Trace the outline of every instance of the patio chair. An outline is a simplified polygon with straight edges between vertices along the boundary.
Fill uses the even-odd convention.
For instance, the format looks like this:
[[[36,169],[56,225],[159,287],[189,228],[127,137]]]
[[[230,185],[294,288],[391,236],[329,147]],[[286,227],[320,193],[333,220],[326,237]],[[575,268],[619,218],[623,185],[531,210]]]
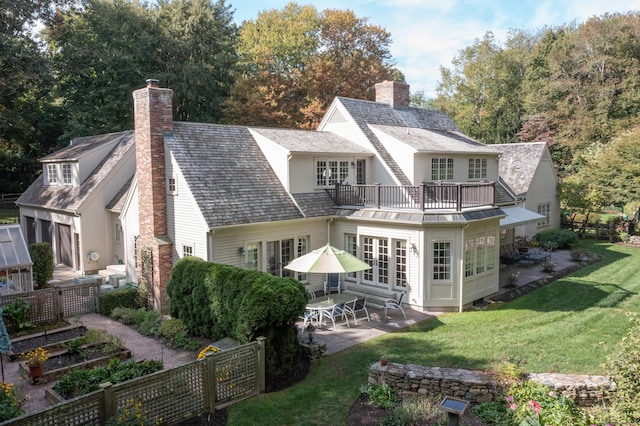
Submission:
[[[370,323],[370,319],[366,304],[367,298],[357,298],[352,305],[345,304],[345,310],[348,314],[352,316],[355,324],[357,327],[357,316],[359,312],[364,312],[364,316],[360,319],[366,319]]]
[[[333,330],[337,331],[336,325],[344,324],[348,327],[350,326],[346,312],[344,309],[344,304],[337,304],[332,306],[332,307],[322,311],[322,318],[326,318],[330,319],[333,325]],[[336,318],[341,318],[345,321],[341,322],[336,323]]]
[[[403,301],[407,291],[402,291],[399,296],[398,300],[392,299],[386,299],[384,302],[384,314],[385,320],[387,317],[387,312],[389,309],[394,310],[400,310],[402,313],[405,320],[406,320],[406,315],[402,306]]]
[[[319,316],[319,311],[316,309],[307,309],[304,313],[304,314],[299,317],[303,322],[303,328],[307,328],[307,324],[313,324],[314,320],[318,326]]]
[[[340,274],[328,274],[327,280],[324,283],[324,289],[325,295],[332,293],[341,293],[341,289]]]

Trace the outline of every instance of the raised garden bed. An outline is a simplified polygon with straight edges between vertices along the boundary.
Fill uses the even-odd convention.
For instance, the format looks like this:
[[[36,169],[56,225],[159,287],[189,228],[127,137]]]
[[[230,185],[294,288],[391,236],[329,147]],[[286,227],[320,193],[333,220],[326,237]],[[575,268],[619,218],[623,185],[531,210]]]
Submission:
[[[83,326],[75,325],[65,327],[33,334],[23,336],[12,339],[12,350],[6,353],[11,361],[19,360],[20,355],[40,347],[51,352],[61,351],[66,348],[70,340],[84,336],[88,330]]]
[[[19,363],[20,376],[29,378],[35,383],[40,383],[52,381],[57,379],[71,369],[90,368],[100,365],[107,365],[112,358],[118,358],[124,360],[131,358],[131,351],[125,348],[115,355],[110,356],[104,355],[101,349],[97,347],[88,347],[84,346],[81,353],[70,353],[66,350],[51,355],[44,365],[44,370],[43,375],[38,378],[31,377],[29,368],[24,360]]]

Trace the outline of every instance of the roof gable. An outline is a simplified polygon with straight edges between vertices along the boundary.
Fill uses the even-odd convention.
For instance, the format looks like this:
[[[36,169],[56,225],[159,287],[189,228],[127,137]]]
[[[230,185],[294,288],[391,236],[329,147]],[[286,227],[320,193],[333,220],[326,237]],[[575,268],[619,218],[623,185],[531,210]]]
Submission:
[[[499,163],[499,174],[516,196],[522,196],[526,194],[529,188],[538,167],[547,147],[546,142],[529,142],[525,143],[499,144],[493,145],[502,152]]]

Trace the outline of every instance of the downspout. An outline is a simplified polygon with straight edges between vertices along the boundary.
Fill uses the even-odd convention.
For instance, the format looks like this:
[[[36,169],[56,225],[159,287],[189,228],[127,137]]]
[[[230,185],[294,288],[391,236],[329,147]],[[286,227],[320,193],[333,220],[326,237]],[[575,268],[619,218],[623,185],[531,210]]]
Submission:
[[[467,223],[462,227],[461,250],[462,255],[458,258],[462,259],[462,267],[458,270],[460,271],[459,288],[459,313],[463,312],[463,290],[464,274],[465,244],[464,246],[465,238],[465,230],[469,227],[469,223]]]
[[[330,244],[330,225],[334,219],[333,217],[332,217],[328,219],[327,224],[327,244]]]

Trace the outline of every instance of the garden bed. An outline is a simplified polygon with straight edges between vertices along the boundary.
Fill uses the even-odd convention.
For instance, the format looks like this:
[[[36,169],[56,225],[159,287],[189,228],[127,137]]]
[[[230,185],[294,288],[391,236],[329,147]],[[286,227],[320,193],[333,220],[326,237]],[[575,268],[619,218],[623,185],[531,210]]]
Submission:
[[[24,361],[20,362],[19,367],[21,376],[30,378],[35,383],[49,382],[57,379],[67,372],[72,369],[86,369],[101,365],[107,365],[112,358],[118,358],[124,360],[131,358],[131,351],[125,348],[115,355],[104,355],[101,348],[97,347],[83,347],[81,353],[70,353],[66,350],[51,355],[44,365],[44,372],[42,376],[38,378],[32,378],[30,374],[28,364]]]
[[[31,351],[39,347],[45,349],[50,352],[54,352],[62,350],[66,348],[70,340],[84,336],[87,330],[84,326],[76,325],[70,326],[23,336],[12,339],[12,350],[7,353],[8,357],[12,362],[18,360],[21,354]]]

